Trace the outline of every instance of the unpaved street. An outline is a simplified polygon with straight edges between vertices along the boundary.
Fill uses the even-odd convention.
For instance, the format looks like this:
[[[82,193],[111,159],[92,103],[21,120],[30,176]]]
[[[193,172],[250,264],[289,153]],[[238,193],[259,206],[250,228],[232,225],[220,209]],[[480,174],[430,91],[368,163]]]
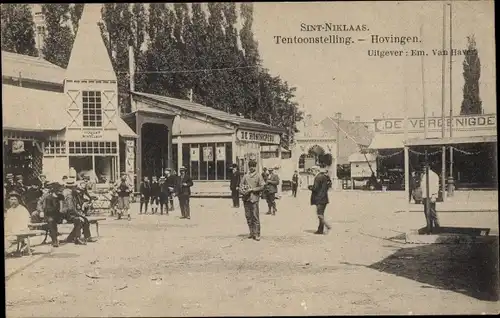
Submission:
[[[133,221],[107,219],[100,227],[101,236],[98,242],[85,246],[63,245],[8,279],[6,283],[7,317],[134,316],[268,315],[381,314],[475,314],[499,312],[499,302],[488,300],[491,296],[492,264],[495,260],[488,247],[480,245],[408,245],[388,238],[400,236],[401,232],[420,227],[424,222],[423,215],[417,212],[395,213],[405,193],[333,192],[326,216],[334,227],[328,236],[312,235],[318,222],[304,190],[296,199],[286,196],[278,201],[277,216],[266,216],[265,202],[261,202],[262,241],[246,240],[247,228],[242,208],[232,209],[230,199],[192,199],[192,220],[180,220],[178,209],[168,216],[138,215],[138,204],[133,205]],[[475,226],[495,226],[499,214],[479,212],[474,218]],[[469,223],[464,212],[459,220],[449,213],[441,215],[442,223]],[[17,258],[5,262],[19,262]]]

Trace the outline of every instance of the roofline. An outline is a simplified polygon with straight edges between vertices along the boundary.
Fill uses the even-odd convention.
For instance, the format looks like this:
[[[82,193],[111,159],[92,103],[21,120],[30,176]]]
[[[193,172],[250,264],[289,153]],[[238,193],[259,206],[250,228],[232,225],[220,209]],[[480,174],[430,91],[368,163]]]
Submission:
[[[21,77],[21,81],[20,82],[26,82],[38,84],[50,85],[64,87],[64,80],[61,82],[52,82],[34,79],[32,78],[27,78]],[[19,82],[19,78],[20,77],[11,76],[2,74],[2,78],[10,79],[10,80],[14,81]],[[23,86],[18,86],[21,87]]]
[[[262,127],[259,125],[268,125],[263,123],[257,122],[255,124],[245,123],[238,123],[222,119],[202,112],[182,109],[182,111],[187,111],[208,117],[237,126],[238,128],[259,129],[260,131],[264,131],[277,133],[285,133],[286,131],[285,129],[271,126],[267,127]],[[130,93],[136,96],[162,103],[167,104],[172,107],[180,108],[179,106],[173,105],[171,103],[164,101],[160,101],[152,97],[142,95],[145,94],[149,94],[135,91],[131,91]],[[207,107],[201,104],[198,104]]]
[[[3,126],[3,130],[17,131],[34,132],[44,133],[47,132],[58,132],[63,130],[67,128],[66,127],[59,129],[52,129],[42,128],[38,129],[34,128],[20,128],[5,126]]]

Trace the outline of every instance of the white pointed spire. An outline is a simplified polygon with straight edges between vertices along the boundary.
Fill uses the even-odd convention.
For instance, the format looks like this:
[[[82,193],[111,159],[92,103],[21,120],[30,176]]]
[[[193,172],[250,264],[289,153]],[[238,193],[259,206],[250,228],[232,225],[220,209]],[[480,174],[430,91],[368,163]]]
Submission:
[[[86,3],[84,7],[77,34],[75,39],[66,73],[66,79],[71,80],[112,80],[116,81],[116,76],[109,55],[102,38],[98,24],[101,18],[100,10],[102,6],[101,4],[92,4]]]

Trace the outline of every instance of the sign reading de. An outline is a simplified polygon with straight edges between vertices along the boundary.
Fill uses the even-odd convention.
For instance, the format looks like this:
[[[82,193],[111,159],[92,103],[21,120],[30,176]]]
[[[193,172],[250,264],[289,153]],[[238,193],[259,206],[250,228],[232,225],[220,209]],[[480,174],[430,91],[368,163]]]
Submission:
[[[496,128],[496,115],[493,114],[489,115],[480,115],[458,116],[452,118],[454,119],[446,118],[444,124],[446,128],[453,127],[454,130],[468,130],[491,129]],[[427,123],[427,131],[441,131],[443,125],[443,121],[441,117],[428,117],[426,124],[423,118],[408,118],[408,132],[423,132]],[[404,132],[405,120],[403,119],[374,119],[376,132],[384,132],[391,133]]]
[[[238,130],[237,132],[237,136],[238,140],[243,141],[260,143],[271,144],[280,144],[280,135],[271,133],[259,132],[250,131],[242,130]]]

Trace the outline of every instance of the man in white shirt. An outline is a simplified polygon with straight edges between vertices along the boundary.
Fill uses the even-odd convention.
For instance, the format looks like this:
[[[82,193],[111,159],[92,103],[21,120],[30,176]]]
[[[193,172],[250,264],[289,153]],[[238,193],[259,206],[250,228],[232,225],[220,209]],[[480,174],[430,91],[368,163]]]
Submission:
[[[6,211],[4,215],[4,234],[5,242],[4,249],[7,250],[17,241],[17,237],[15,235],[29,230],[28,225],[30,222],[30,215],[28,211],[24,206],[20,204],[20,195],[16,192],[11,192],[8,196],[9,207]],[[23,241],[23,247],[25,245]]]
[[[429,234],[433,232],[433,229],[438,229],[440,225],[438,219],[436,209],[436,202],[438,197],[439,189],[439,182],[440,182],[438,174],[436,173],[430,168],[428,163],[423,165],[423,171],[421,177],[420,183],[422,191],[424,210],[425,215],[427,224],[427,230]],[[426,173],[427,169],[429,172],[428,184],[429,186],[429,196],[427,199],[427,180]]]

